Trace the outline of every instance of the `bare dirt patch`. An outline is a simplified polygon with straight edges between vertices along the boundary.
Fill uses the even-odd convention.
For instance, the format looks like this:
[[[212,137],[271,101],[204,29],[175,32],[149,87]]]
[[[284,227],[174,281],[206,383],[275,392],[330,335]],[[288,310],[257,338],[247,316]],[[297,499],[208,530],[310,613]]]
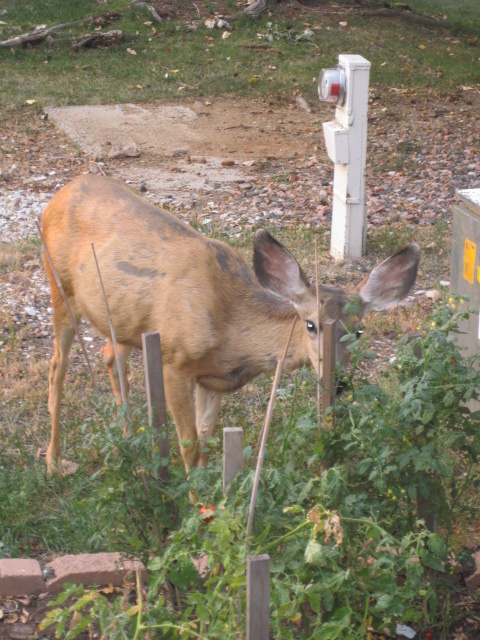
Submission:
[[[248,168],[263,160],[280,160],[296,155],[303,155],[319,143],[318,116],[294,103],[288,106],[273,108],[263,103],[245,99],[196,102],[191,104],[125,105],[53,107],[46,110],[50,118],[87,154],[96,159],[111,158],[125,147],[132,146],[140,151],[138,158],[131,158],[120,170],[122,177],[136,184],[143,184],[152,193],[160,196],[186,188],[207,191],[232,183],[245,181],[248,177]]]

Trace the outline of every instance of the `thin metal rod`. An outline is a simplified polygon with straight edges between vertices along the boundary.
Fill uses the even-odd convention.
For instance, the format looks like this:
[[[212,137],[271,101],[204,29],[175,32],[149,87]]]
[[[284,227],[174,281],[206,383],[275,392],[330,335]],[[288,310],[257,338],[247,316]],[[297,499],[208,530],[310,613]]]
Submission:
[[[315,267],[316,289],[317,320],[317,418],[318,426],[320,426],[321,420],[321,388],[320,365],[320,312],[319,289],[319,280],[318,257],[318,249],[317,236],[315,236]]]
[[[276,395],[284,362],[286,357],[295,326],[297,317],[294,317],[291,328],[285,348],[281,358],[277,364],[276,371],[265,419],[260,438],[260,446],[252,491],[247,523],[246,534],[247,540],[251,533],[259,482],[264,458],[267,438],[270,424],[276,399]]]
[[[95,250],[94,243],[91,243],[91,246],[98,276],[101,289],[104,300],[107,313],[111,337],[113,343],[119,378],[121,391],[122,401],[126,408],[127,406],[127,398],[124,378],[123,375],[123,368],[121,365],[116,337],[112,319],[104,286],[99,267]]]
[[[44,248],[45,253],[50,267],[54,276],[55,281],[64,301],[73,326],[79,340],[84,357],[91,376],[94,387],[98,393],[99,389],[96,378],[87,353],[86,349],[73,313],[69,304],[60,279],[55,267],[49,250],[44,237],[38,219],[35,223]]]

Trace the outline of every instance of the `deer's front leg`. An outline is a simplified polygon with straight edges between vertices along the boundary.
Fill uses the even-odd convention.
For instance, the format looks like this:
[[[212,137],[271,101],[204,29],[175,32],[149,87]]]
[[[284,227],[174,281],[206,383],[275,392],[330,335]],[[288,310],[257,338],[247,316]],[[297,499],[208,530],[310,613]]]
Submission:
[[[222,392],[209,390],[196,383],[195,388],[196,412],[196,426],[198,438],[198,445],[194,461],[194,467],[204,467],[208,464],[209,450],[206,441],[209,437],[213,436],[215,432],[223,394]]]
[[[168,365],[164,370],[164,378],[165,392],[167,403],[175,424],[180,445],[180,450],[187,473],[193,465],[198,445],[195,415],[194,389],[195,385],[194,380],[186,376],[180,371]],[[192,444],[184,446],[187,441]]]

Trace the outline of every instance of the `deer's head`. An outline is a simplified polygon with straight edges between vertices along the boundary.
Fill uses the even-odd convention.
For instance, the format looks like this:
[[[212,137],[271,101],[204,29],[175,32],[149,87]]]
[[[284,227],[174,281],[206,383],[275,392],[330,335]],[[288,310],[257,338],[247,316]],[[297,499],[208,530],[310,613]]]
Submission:
[[[331,319],[337,320],[337,361],[345,361],[345,354],[342,349],[341,337],[348,332],[358,331],[363,315],[370,309],[380,310],[393,305],[407,296],[416,279],[420,257],[420,247],[414,243],[410,244],[378,265],[360,284],[349,290],[318,285],[318,303],[316,287],[309,280],[292,254],[266,231],[262,229],[256,232],[254,251],[254,269],[259,282],[267,289],[289,300],[294,306],[303,325],[303,341],[305,349],[318,375],[322,377],[322,328],[325,321]]]

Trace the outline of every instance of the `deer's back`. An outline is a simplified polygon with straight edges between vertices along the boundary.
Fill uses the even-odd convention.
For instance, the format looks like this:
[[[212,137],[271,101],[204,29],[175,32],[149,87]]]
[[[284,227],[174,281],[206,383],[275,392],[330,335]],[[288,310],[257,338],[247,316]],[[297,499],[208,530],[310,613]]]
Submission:
[[[140,347],[142,332],[159,330],[166,361],[175,360],[178,364],[202,357],[210,350],[217,348],[236,308],[250,296],[261,289],[242,258],[228,245],[205,238],[173,215],[146,202],[118,180],[95,176],[82,176],[59,191],[45,210],[42,219],[43,232],[64,288],[76,313],[87,317],[102,334],[109,335],[108,321],[91,248],[94,244],[117,336],[118,341]]]

